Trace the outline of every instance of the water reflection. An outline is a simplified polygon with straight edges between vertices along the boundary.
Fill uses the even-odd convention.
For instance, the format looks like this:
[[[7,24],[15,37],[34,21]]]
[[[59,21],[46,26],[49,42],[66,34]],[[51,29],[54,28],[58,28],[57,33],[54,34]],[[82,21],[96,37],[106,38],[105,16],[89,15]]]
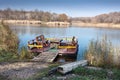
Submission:
[[[27,25],[29,26],[10,26],[10,27],[13,31],[15,33],[18,35],[20,42],[19,47],[24,46],[28,45],[27,44],[27,41],[33,39],[37,36],[41,34],[44,34],[46,38],[47,37],[63,37],[76,36],[78,39],[79,46],[79,50],[77,58],[78,60],[82,59],[84,54],[83,54],[86,49],[87,48],[89,43],[92,39],[96,40],[97,38],[101,38],[105,35],[107,36],[108,40],[110,40],[114,45],[115,46],[119,46],[120,44],[120,29],[116,30],[118,29],[111,29],[95,28],[81,28],[73,26],[68,28],[69,27],[65,28],[55,28],[43,27],[35,26],[31,26]]]

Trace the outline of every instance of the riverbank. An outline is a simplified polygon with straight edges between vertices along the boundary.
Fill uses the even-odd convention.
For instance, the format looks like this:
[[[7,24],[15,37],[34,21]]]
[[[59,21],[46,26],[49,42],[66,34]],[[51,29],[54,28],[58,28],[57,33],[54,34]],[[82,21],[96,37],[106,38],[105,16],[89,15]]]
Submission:
[[[73,27],[74,26],[83,27],[89,27],[102,28],[120,28],[120,24],[107,23],[85,23],[77,21],[76,22],[72,22]]]
[[[52,21],[54,22],[47,22],[36,20],[3,20],[3,24],[4,22],[5,24],[9,24],[13,25],[11,24],[16,25],[34,25],[38,26],[45,25],[49,27],[66,27],[70,26],[70,23],[68,22]],[[0,20],[1,23],[2,21],[2,20]]]
[[[12,62],[14,63],[10,62],[12,63],[8,62],[2,62],[4,63],[0,63],[0,75],[1,75],[8,78],[8,79],[15,80],[21,80],[29,78],[32,76],[33,78],[33,74],[34,75],[39,71],[45,68],[48,68],[48,63],[36,62]]]
[[[67,27],[71,26],[84,27],[89,27],[102,28],[120,28],[120,24],[106,23],[85,23],[78,21],[72,21],[71,23],[69,22],[63,22],[57,21],[51,22],[47,22],[36,20],[4,20],[3,22],[9,25],[20,25],[24,26],[28,25],[35,26],[42,26],[55,27]],[[0,22],[2,21],[1,19]]]

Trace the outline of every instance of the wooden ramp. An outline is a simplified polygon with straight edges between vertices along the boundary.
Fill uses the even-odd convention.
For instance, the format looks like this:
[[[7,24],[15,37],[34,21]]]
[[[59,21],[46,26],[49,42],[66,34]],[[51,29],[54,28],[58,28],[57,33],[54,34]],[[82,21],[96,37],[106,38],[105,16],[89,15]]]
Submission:
[[[32,61],[36,61],[45,62],[53,62],[57,56],[58,54],[58,52],[56,51],[46,51],[48,52],[43,52],[41,53],[37,56],[32,59]]]

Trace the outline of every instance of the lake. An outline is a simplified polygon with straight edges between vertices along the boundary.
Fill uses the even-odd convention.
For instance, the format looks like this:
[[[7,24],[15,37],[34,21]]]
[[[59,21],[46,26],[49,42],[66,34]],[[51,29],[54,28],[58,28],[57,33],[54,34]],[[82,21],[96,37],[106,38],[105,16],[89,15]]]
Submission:
[[[39,34],[43,34],[46,37],[69,37],[76,36],[78,38],[79,48],[77,59],[78,60],[80,60],[84,58],[84,53],[86,49],[87,49],[89,44],[91,40],[101,39],[102,37],[106,35],[108,40],[110,40],[113,44],[116,47],[120,47],[120,29],[115,29],[99,28],[89,28],[79,27],[73,26],[65,28],[61,27],[63,28],[60,28],[56,27],[58,28],[53,27],[55,28],[48,27],[42,26],[44,27],[38,26],[32,26],[29,25],[25,26],[10,26],[10,27],[15,34],[17,34],[17,37],[18,35],[20,41],[19,46],[19,47],[26,46],[27,46],[27,42],[30,40],[35,39],[35,37],[41,35]]]

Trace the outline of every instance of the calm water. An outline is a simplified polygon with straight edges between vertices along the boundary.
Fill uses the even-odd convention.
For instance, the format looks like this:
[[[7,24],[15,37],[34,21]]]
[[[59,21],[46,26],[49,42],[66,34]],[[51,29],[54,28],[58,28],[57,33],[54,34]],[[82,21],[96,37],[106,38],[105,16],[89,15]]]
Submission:
[[[44,34],[46,38],[47,37],[69,37],[76,36],[78,39],[79,46],[79,50],[77,58],[77,60],[83,59],[84,52],[87,48],[89,43],[90,43],[90,41],[94,39],[95,41],[98,37],[98,39],[104,37],[102,36],[107,35],[107,37],[114,45],[115,46],[117,47],[120,46],[120,29],[111,29],[95,28],[83,28],[74,26],[67,28],[51,28],[45,27],[31,26],[27,25],[29,26],[12,26],[10,27],[13,31],[15,33],[18,35],[20,42],[19,47],[25,46],[27,45],[27,41],[33,39],[37,36],[41,34]]]

